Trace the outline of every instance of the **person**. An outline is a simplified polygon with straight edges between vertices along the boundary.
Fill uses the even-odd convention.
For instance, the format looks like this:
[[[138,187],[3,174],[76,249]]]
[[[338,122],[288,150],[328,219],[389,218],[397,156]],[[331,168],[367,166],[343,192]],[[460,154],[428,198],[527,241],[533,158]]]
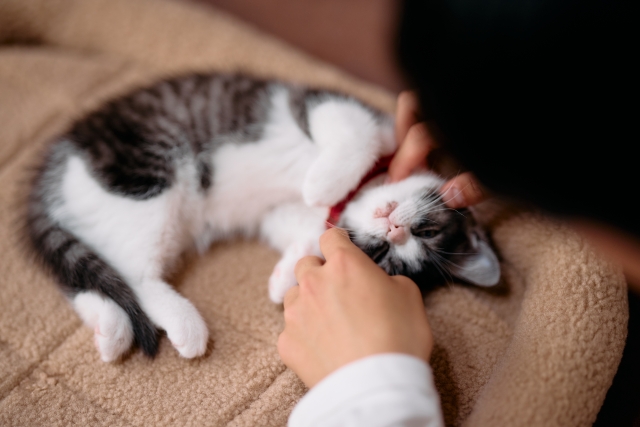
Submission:
[[[487,197],[488,190],[535,205],[562,218],[623,267],[630,284],[640,284],[640,226],[626,200],[633,197],[637,181],[630,144],[631,118],[627,100],[633,74],[630,58],[634,14],[629,1],[608,1],[460,2],[454,0],[404,1],[399,34],[399,59],[417,93],[403,92],[397,101],[396,130],[400,146],[388,170],[392,180],[402,179],[423,162],[438,143],[470,170],[445,183],[446,204],[453,208],[473,205]],[[443,421],[428,362],[433,342],[420,294],[415,284],[405,277],[386,275],[339,230],[331,228],[319,241],[324,258],[306,257],[295,266],[299,285],[286,294],[284,304],[285,327],[278,340],[278,351],[284,363],[311,389],[292,411],[289,426],[442,426]]]

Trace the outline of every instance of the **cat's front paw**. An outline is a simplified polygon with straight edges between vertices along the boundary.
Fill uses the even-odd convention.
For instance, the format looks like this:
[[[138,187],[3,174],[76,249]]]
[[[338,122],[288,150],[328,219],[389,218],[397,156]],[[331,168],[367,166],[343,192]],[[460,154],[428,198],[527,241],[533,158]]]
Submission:
[[[297,281],[294,272],[295,262],[292,267],[290,260],[282,259],[275,267],[269,279],[269,298],[275,303],[279,304],[283,302],[286,292],[292,287],[297,285]]]
[[[304,202],[309,206],[318,206],[327,207],[335,205],[346,197],[350,191],[356,188],[361,178],[366,172],[366,167],[357,167],[361,165],[345,164],[341,164],[341,161],[330,158],[320,157],[306,174],[303,184],[302,191]]]
[[[316,179],[310,178],[305,180],[302,193],[305,204],[309,206],[327,207],[335,205],[343,199],[348,193],[342,188],[341,183],[326,182]]]
[[[285,295],[288,290],[297,285],[297,280],[295,276],[295,267],[298,261],[304,257],[312,255],[317,256],[321,255],[317,243],[313,242],[298,242],[289,246],[281,259],[276,265],[269,279],[269,295],[271,300],[275,303],[282,303]]]
[[[207,327],[203,319],[194,306],[188,300],[183,300],[179,306],[172,307],[171,313],[167,313],[167,317],[162,325],[165,330],[170,341],[183,358],[192,358],[201,356],[206,352],[209,334]]]

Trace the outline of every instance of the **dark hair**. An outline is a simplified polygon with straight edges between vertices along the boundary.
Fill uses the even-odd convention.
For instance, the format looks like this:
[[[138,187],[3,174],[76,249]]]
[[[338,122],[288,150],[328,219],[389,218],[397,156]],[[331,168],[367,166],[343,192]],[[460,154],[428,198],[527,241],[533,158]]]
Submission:
[[[444,136],[444,146],[488,187],[498,192],[534,203],[543,208],[560,214],[582,216],[606,222],[640,236],[638,214],[631,206],[636,196],[638,161],[632,151],[639,141],[631,129],[632,113],[638,110],[631,83],[639,76],[633,58],[637,56],[637,35],[630,1],[610,0],[523,0],[406,0],[403,7],[398,42],[399,59],[408,78],[418,91],[425,117],[436,122]]]

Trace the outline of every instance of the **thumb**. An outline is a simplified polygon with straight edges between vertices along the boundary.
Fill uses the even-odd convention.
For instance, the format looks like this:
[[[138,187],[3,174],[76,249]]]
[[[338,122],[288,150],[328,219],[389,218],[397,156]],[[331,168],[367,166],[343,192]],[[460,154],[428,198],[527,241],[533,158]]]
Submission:
[[[368,259],[368,258],[356,245],[352,243],[346,230],[337,228],[331,228],[322,234],[320,238],[320,249],[326,261],[328,261],[339,253],[347,253],[350,255],[359,256],[363,256]]]

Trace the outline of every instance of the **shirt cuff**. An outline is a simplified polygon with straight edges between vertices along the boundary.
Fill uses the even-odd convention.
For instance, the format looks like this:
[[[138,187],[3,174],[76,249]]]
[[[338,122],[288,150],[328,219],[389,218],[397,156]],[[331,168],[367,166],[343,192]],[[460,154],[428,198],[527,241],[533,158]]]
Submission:
[[[374,417],[380,403],[387,402],[399,417],[421,414],[434,421],[431,425],[443,425],[439,397],[435,389],[430,367],[423,360],[404,354],[380,354],[358,360],[344,366],[330,374],[310,390],[300,401],[294,409],[289,419],[289,427],[334,425],[342,411],[347,419],[352,417],[346,414],[355,410],[359,413],[358,418],[368,418],[367,413]]]

